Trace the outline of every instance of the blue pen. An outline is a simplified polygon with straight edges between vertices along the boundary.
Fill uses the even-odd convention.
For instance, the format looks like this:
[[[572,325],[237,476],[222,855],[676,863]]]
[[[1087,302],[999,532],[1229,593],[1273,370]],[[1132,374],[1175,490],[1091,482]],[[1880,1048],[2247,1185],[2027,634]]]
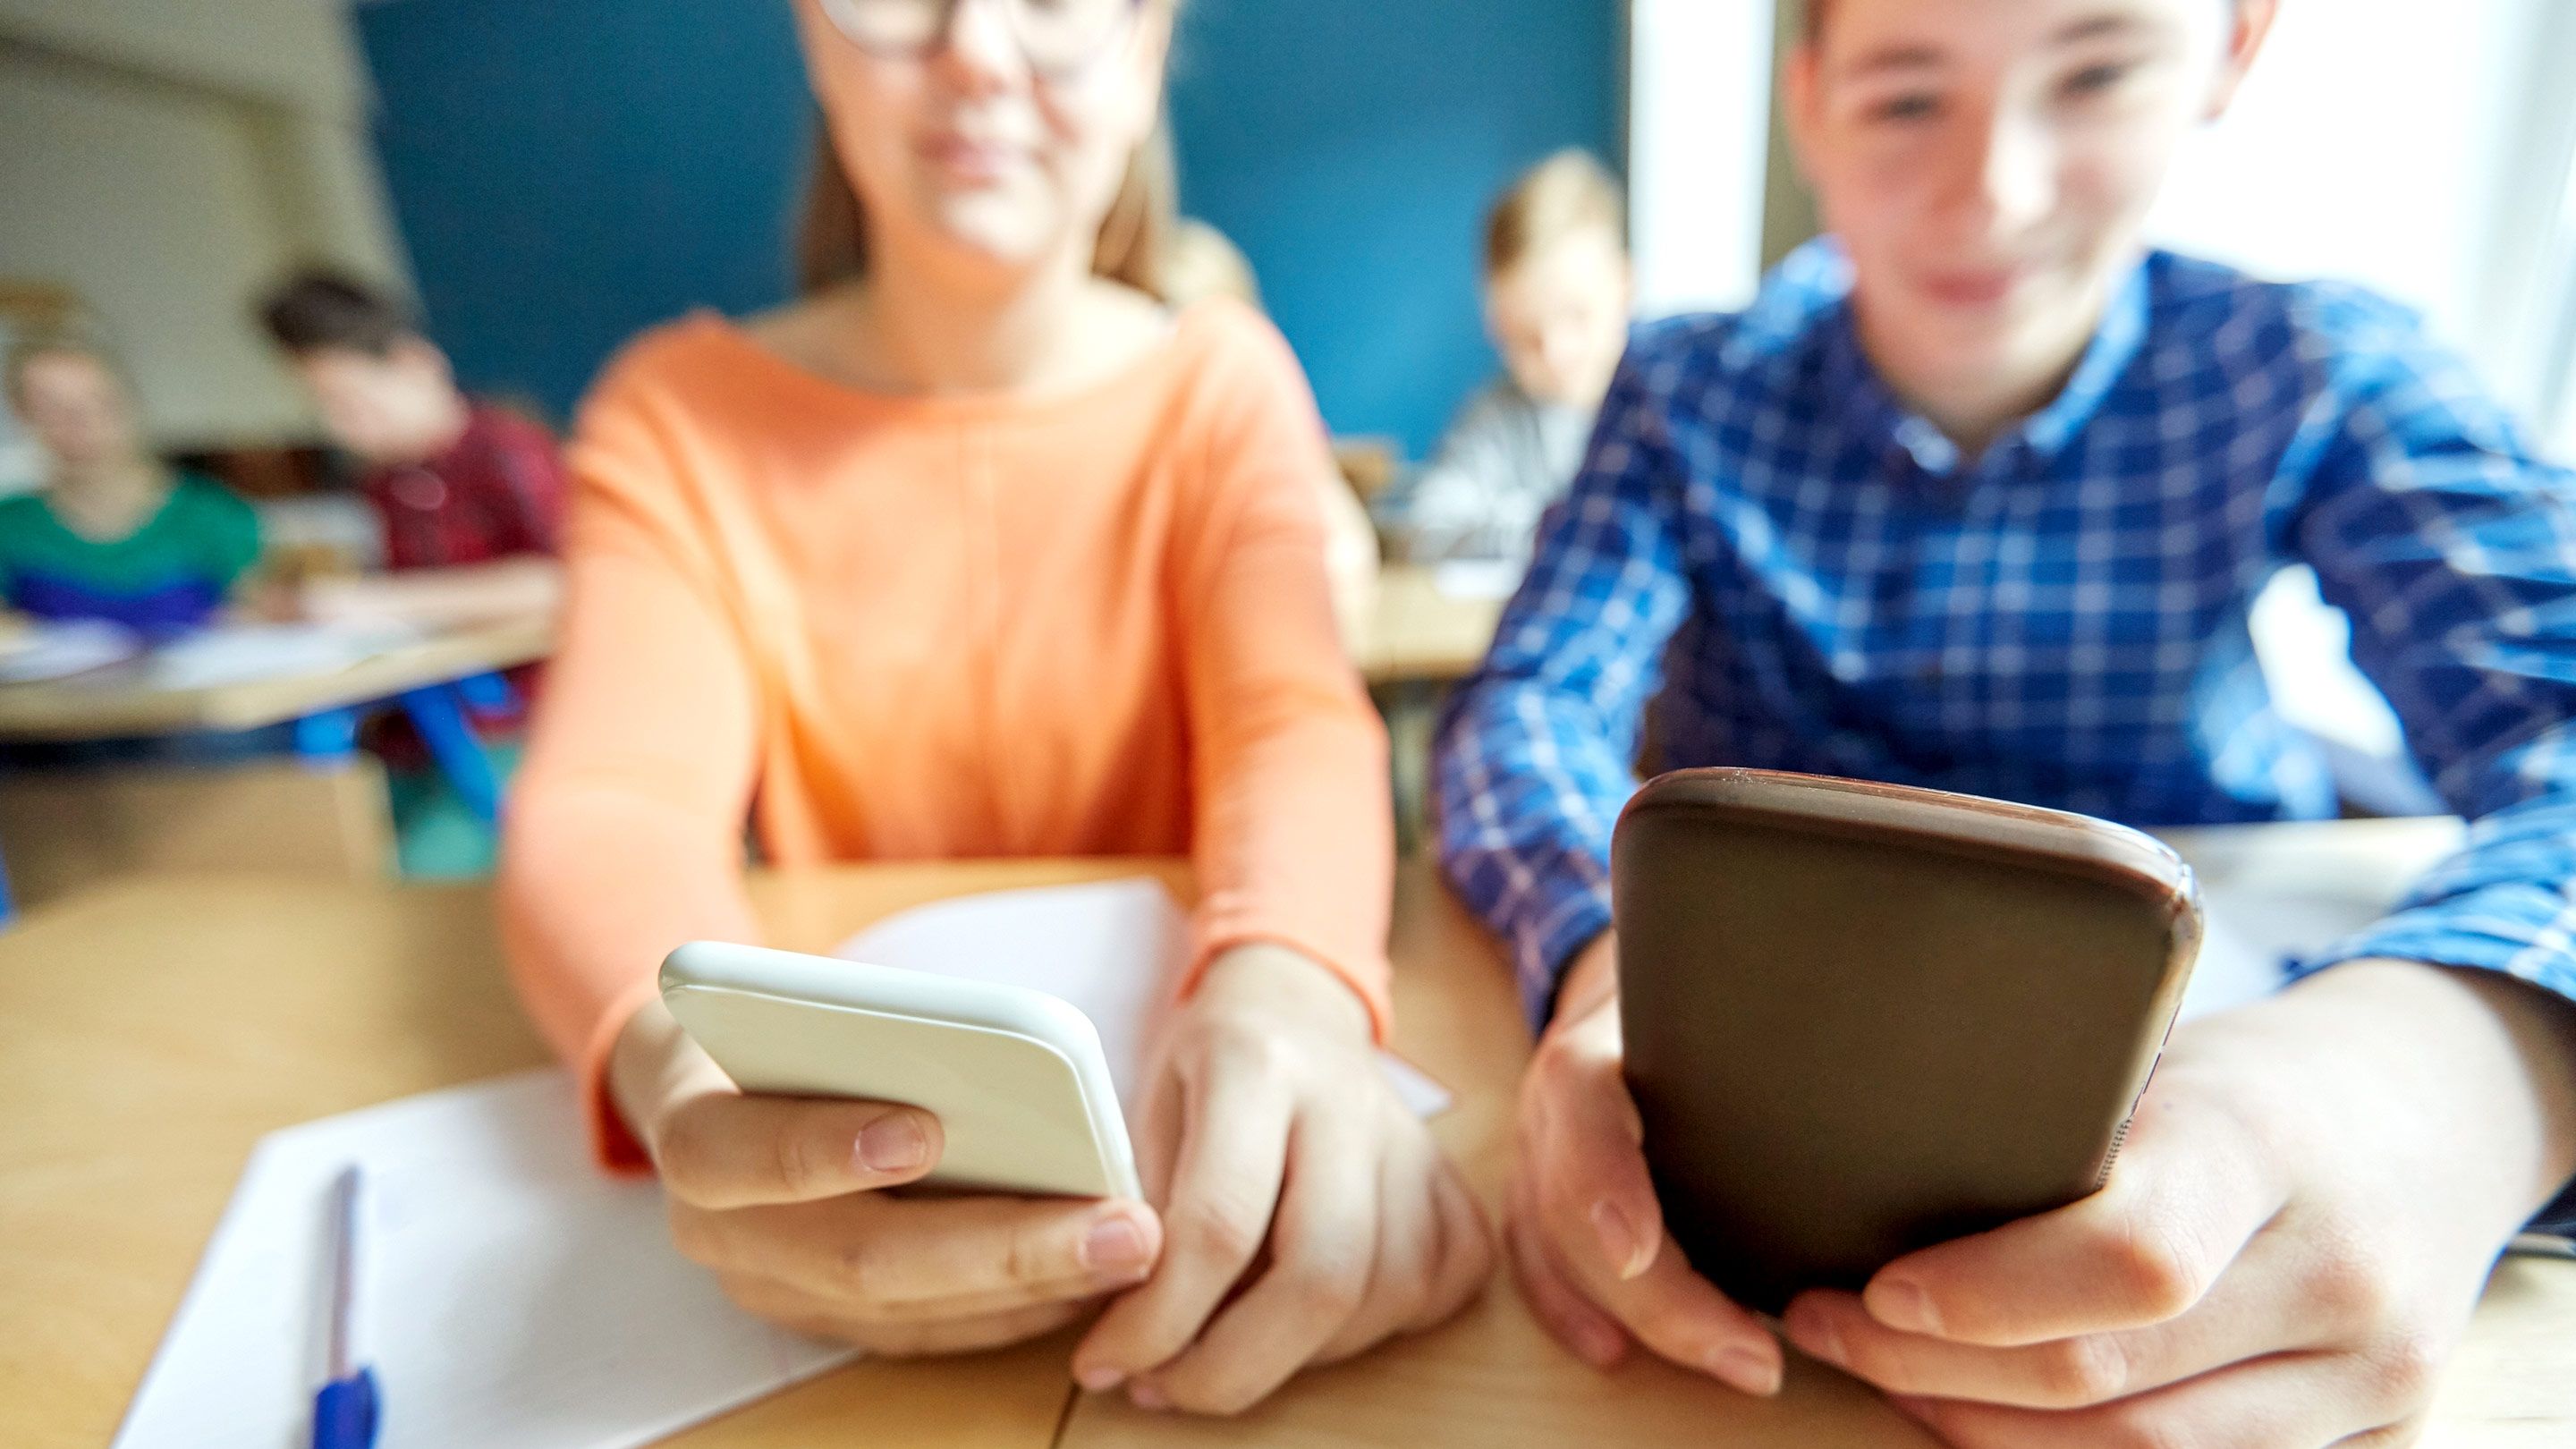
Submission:
[[[334,1235],[328,1378],[316,1395],[312,1437],[313,1449],[371,1449],[377,1438],[379,1411],[378,1387],[371,1369],[357,1364],[353,1335],[363,1179],[359,1167],[352,1163],[333,1183],[332,1210]]]

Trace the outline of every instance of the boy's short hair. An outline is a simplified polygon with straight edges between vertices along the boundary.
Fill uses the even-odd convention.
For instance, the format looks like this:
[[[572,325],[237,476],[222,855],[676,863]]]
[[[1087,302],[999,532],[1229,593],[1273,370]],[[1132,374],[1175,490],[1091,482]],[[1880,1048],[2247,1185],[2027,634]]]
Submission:
[[[1811,43],[1816,41],[1820,36],[1824,16],[1830,0],[1799,0],[1802,17],[1802,32],[1805,39]],[[2230,11],[2240,8],[2237,0],[2230,0]]]
[[[1582,149],[1570,149],[1554,154],[1520,177],[1492,208],[1486,225],[1484,263],[1487,277],[1498,276],[1557,241],[1591,227],[1605,227],[1623,251],[1628,241],[1624,189],[1603,165]]]
[[[421,336],[417,323],[406,304],[341,272],[325,268],[308,268],[290,277],[267,295],[260,308],[261,321],[276,344],[290,354],[301,355],[327,349],[344,349],[379,358],[389,355],[400,342]]]

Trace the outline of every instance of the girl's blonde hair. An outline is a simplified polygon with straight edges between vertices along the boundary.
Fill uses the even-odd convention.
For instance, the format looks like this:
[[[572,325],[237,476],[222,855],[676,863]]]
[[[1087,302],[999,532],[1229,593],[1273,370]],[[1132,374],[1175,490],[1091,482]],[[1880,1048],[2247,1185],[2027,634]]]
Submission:
[[[1152,132],[1130,158],[1121,186],[1102,222],[1095,247],[1093,273],[1165,300],[1163,258],[1178,218],[1177,172],[1167,119],[1159,117]],[[796,233],[795,260],[799,292],[809,296],[865,273],[865,210],[831,139],[828,118],[817,115],[815,153]],[[1146,0],[1154,9],[1176,12],[1183,0]]]
[[[1487,220],[1484,254],[1486,276],[1498,276],[1565,237],[1591,228],[1605,228],[1624,250],[1627,235],[1624,193],[1620,183],[1590,154],[1580,149],[1566,149],[1546,159],[1521,177],[1496,203]]]

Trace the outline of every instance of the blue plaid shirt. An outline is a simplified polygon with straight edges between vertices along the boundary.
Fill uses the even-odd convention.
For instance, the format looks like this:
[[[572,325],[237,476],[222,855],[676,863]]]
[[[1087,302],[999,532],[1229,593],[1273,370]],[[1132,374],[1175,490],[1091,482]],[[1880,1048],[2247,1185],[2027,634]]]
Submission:
[[[2539,462],[2509,416],[2399,308],[2349,287],[2265,284],[2207,263],[2156,253],[2128,279],[2060,397],[1972,460],[1898,403],[1858,347],[1843,256],[1820,242],[1789,258],[1744,313],[1681,319],[1640,330],[1609,396],[1580,481],[1542,525],[1536,559],[1481,670],[1451,700],[1434,765],[1444,869],[1463,896],[1511,945],[1527,1010],[1543,1023],[1569,959],[1610,924],[1607,854],[1652,698],[1668,764],[1754,766],[1931,786],[2163,826],[2330,817],[2338,801],[2321,751],[2273,708],[2247,632],[2250,603],[2278,569],[2304,561],[2352,622],[2354,659],[2389,695],[2424,773],[2473,825],[2468,844],[2383,921],[2304,966],[2376,955],[2499,970],[2576,997],[2576,474]]]

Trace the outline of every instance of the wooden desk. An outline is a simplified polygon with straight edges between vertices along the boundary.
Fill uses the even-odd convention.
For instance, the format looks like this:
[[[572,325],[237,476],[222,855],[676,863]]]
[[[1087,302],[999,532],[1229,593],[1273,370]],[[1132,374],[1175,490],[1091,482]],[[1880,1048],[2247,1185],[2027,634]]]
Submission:
[[[34,911],[0,942],[0,1444],[12,1449],[97,1449],[111,1438],[257,1138],[273,1128],[536,1065],[546,1058],[504,979],[487,888],[362,886],[282,876],[138,878]],[[1069,1338],[994,1355],[910,1364],[862,1362],[673,1440],[712,1449],[777,1449],[827,1443],[849,1449],[1041,1449],[1054,1439],[1068,1397]],[[845,871],[755,887],[775,942],[818,950],[885,913],[950,893],[1133,873],[1133,865],[1011,865]]]
[[[1464,676],[1480,664],[1490,644],[1507,597],[1467,597],[1442,592],[1437,585],[1437,569],[1427,564],[1389,564],[1381,570],[1368,633],[1357,654],[1362,673],[1372,686],[1416,682],[1444,682]]]
[[[34,851],[27,875],[40,894],[48,884],[147,868],[157,861],[190,858],[185,843],[168,849],[152,818],[173,809],[196,822],[168,833],[182,840],[203,837],[206,823],[248,819],[292,834],[284,855],[332,862],[341,870],[382,871],[391,854],[392,827],[380,774],[356,749],[363,706],[398,700],[441,773],[470,810],[489,824],[498,820],[503,783],[468,719],[482,701],[477,678],[544,658],[554,646],[553,619],[535,616],[449,630],[382,650],[344,667],[222,685],[170,689],[155,683],[142,663],[126,663],[57,680],[0,685],[0,741],[73,741],[260,729],[292,722],[293,752],[303,769],[266,764],[223,772],[193,769],[77,771],[18,790],[9,812],[18,852]],[[13,904],[6,876],[0,876],[0,922],[8,919]],[[110,817],[141,822],[133,829],[101,830]],[[296,823],[320,819],[328,828],[296,831]]]
[[[0,951],[0,1369],[0,1444],[102,1445],[130,1396],[257,1135],[278,1126],[530,1065],[542,1054],[507,993],[482,889],[365,887],[263,878],[171,878],[109,888],[36,912]],[[1066,1337],[976,1359],[855,1365],[682,1437],[687,1445],[1014,1446],[1742,1443],[1766,1448],[1929,1444],[1856,1383],[1799,1362],[1780,1401],[1757,1402],[1648,1361],[1599,1376],[1552,1347],[1501,1276],[1457,1323],[1297,1382],[1251,1416],[1227,1424],[1140,1414],[1116,1398],[1074,1400],[1065,1380]],[[1403,1050],[1460,1094],[1436,1130],[1489,1194],[1500,1182],[1524,1031],[1494,947],[1416,861],[1399,874],[1395,952]],[[2576,1431],[2576,1265],[2513,1260],[2503,1268],[2449,1381],[2430,1445],[2485,1449],[2565,1445]],[[853,869],[757,880],[754,895],[775,942],[818,948],[890,911],[948,894],[1125,874],[1134,865],[1026,863]],[[2393,881],[2448,842],[2443,827],[2335,826],[2186,840],[2213,877],[2273,858]]]
[[[550,620],[531,618],[449,631],[386,650],[343,669],[200,688],[171,689],[154,686],[138,666],[122,665],[57,680],[0,686],[0,740],[73,740],[254,729],[336,711],[471,676],[495,672],[541,659],[552,650],[554,627]]]

